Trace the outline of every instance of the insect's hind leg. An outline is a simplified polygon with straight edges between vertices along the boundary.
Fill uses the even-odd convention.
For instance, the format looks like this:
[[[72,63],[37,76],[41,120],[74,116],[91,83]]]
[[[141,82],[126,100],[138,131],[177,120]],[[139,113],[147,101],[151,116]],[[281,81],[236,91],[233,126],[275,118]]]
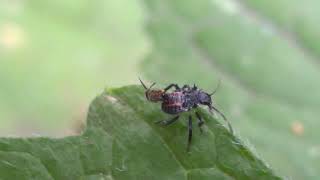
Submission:
[[[188,141],[187,148],[187,152],[189,152],[192,139],[192,117],[193,116],[189,115],[188,128]]]
[[[198,121],[198,126],[202,135],[203,131],[202,127],[204,123],[204,122],[199,112],[195,112],[197,118],[199,122]]]
[[[155,122],[157,124],[159,124],[165,126],[169,125],[173,123],[179,119],[179,115],[177,116],[176,116],[171,119],[167,120],[163,120]]]

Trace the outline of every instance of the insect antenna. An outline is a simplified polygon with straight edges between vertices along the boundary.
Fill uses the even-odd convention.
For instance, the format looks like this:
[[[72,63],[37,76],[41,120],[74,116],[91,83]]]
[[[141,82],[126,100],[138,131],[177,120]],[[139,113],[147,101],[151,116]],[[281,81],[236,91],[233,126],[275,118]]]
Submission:
[[[147,90],[148,89],[145,84],[144,84],[140,78],[138,78],[143,87]]]
[[[215,94],[220,87],[221,82],[220,78],[219,81],[215,89],[212,93],[208,94],[211,96]]]
[[[214,106],[210,105],[209,108],[211,113],[213,113],[212,110],[216,111],[221,117],[222,115],[222,119],[223,118],[225,122],[227,122],[229,129],[229,130],[233,135],[234,132],[230,122],[225,116],[225,115],[216,108]]]
[[[155,82],[153,83],[152,84],[149,88],[148,90],[150,90],[156,83]]]
[[[140,78],[139,77],[140,82],[144,88],[148,91],[157,83],[154,82],[148,89],[146,86]]]

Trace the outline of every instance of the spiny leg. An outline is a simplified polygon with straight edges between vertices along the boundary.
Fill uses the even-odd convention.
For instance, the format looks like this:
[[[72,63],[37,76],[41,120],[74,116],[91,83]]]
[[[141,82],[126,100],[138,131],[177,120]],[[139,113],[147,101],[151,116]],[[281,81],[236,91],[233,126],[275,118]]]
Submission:
[[[179,90],[181,88],[176,84],[171,84],[164,89],[165,92],[172,88],[173,87],[175,87],[176,90]]]
[[[199,88],[194,84],[192,89],[195,90],[197,90]]]
[[[192,117],[193,116],[189,115],[188,130],[188,139],[187,150],[189,153],[192,138]]]
[[[179,119],[179,115],[177,116],[176,116],[171,119],[167,120],[163,120],[155,122],[157,124],[159,124],[165,126],[169,125],[173,123]]]
[[[197,118],[199,122],[198,121],[198,126],[202,135],[203,132],[202,126],[204,123],[204,122],[200,114],[198,113],[200,112],[195,112]]]
[[[184,85],[182,88],[182,90],[184,90],[188,91],[192,88],[188,85]]]
[[[212,109],[216,111],[217,113],[221,115],[225,122],[226,121],[227,122],[229,129],[229,130],[233,135],[233,129],[230,122],[228,120],[223,113],[218,110],[218,109],[213,106],[209,106],[210,110]]]

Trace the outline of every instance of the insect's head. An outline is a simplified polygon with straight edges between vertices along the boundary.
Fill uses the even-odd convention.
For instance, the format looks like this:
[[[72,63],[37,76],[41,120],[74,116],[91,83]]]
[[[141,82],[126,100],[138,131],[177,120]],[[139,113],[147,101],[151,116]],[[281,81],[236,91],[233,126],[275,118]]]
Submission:
[[[199,91],[198,97],[200,104],[210,106],[212,105],[212,100],[211,95],[213,94],[209,94],[203,91]]]
[[[200,90],[198,96],[199,100],[202,105],[204,105],[208,106],[211,110],[212,106],[212,96],[216,93],[220,86],[220,80],[217,86],[213,92],[209,94],[210,93],[205,92]]]
[[[148,89],[146,86],[142,81],[139,77],[139,79],[142,85],[146,91],[145,90],[145,95],[147,99],[148,100],[152,102],[159,102],[163,100],[163,97],[162,97],[164,93],[164,90],[160,89],[151,89],[155,84],[154,82]]]

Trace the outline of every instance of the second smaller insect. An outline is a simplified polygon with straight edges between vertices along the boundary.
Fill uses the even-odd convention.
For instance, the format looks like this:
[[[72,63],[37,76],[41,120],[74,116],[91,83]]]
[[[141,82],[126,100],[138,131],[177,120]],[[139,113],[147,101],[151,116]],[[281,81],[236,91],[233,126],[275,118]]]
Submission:
[[[189,85],[185,85],[181,88],[176,84],[171,84],[163,89],[151,89],[155,84],[154,82],[148,89],[143,82],[139,79],[142,85],[146,89],[145,94],[148,101],[155,102],[160,102],[162,103],[161,107],[164,112],[170,114],[175,115],[174,117],[168,120],[164,120],[156,122],[157,123],[166,126],[171,124],[178,120],[180,116],[179,114],[183,112],[191,111],[193,109],[198,108],[200,104],[206,106],[209,108],[210,112],[215,111],[222,116],[222,118],[228,123],[229,129],[233,134],[233,130],[230,123],[224,115],[216,108],[212,104],[212,95],[218,90],[219,84],[217,87],[212,93],[208,93],[202,90],[195,86],[191,87]],[[192,138],[192,117],[193,116],[189,115],[188,126],[188,140],[187,151],[189,151]],[[196,111],[195,114],[198,120],[198,126],[200,129],[201,133],[203,132],[201,128],[204,123],[203,119],[198,111]],[[173,88],[175,89],[169,93],[168,91]]]

